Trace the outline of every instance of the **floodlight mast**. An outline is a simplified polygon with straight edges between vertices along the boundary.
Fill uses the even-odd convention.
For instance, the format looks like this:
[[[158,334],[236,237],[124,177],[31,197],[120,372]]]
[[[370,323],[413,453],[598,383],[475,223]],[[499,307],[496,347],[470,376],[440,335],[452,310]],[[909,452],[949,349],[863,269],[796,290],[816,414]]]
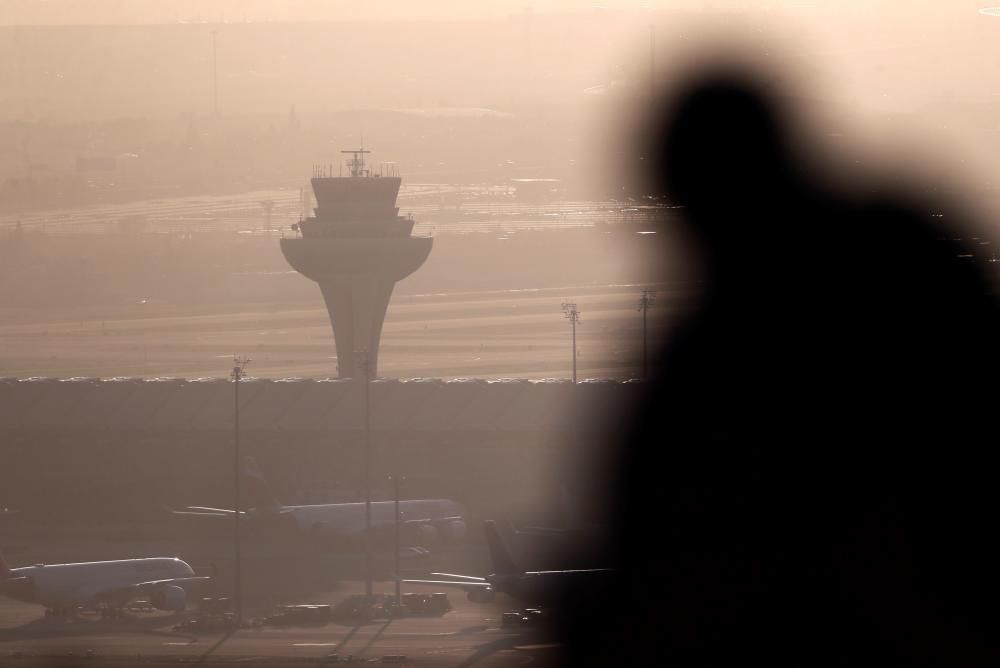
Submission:
[[[401,585],[400,562],[400,530],[401,516],[399,508],[399,482],[406,477],[393,474],[387,477],[393,482],[394,490],[394,552],[395,606],[401,606]]]
[[[370,600],[373,595],[373,581],[371,523],[371,456],[370,417],[370,379],[373,371],[369,351],[355,351],[355,369],[360,368],[363,374],[360,380],[364,383],[363,393],[364,407],[364,487],[365,521],[364,547],[365,551],[365,595]]]
[[[648,370],[648,357],[647,334],[647,311],[655,302],[655,291],[649,290],[643,290],[641,297],[640,297],[638,310],[642,313],[643,353],[643,379],[647,381],[649,377]]]
[[[212,92],[213,116],[217,118],[218,114],[217,76],[217,30],[211,30],[212,54]]]
[[[577,384],[577,359],[576,336],[576,325],[580,322],[579,317],[580,313],[576,303],[563,302],[561,306],[565,316],[571,323],[572,335],[572,383]]]
[[[243,607],[241,579],[241,484],[240,466],[241,456],[240,452],[239,391],[240,382],[245,376],[245,367],[251,360],[247,357],[234,356],[231,375],[234,385],[234,502],[234,609],[237,629],[242,622]]]

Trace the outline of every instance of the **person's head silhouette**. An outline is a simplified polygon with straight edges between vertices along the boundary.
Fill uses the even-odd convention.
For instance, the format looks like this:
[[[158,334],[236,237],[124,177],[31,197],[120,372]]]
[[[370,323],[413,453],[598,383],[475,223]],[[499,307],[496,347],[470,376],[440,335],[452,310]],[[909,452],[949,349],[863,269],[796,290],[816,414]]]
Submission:
[[[987,544],[985,529],[998,509],[987,457],[977,433],[991,427],[989,400],[978,382],[1000,371],[994,348],[1000,339],[1000,310],[990,291],[988,263],[975,261],[979,241],[964,231],[944,227],[918,189],[877,192],[886,175],[872,175],[870,192],[848,193],[824,181],[800,153],[788,108],[757,78],[736,67],[707,71],[676,88],[644,146],[651,168],[647,181],[680,206],[702,266],[697,305],[679,316],[632,425],[614,449],[621,456],[607,494],[616,520],[607,543],[622,579],[603,601],[622,623],[599,622],[583,613],[567,616],[567,638],[573,665],[601,665],[623,650],[627,661],[652,656],[681,665],[721,665],[758,659],[777,665],[941,662],[947,658],[1000,660],[1000,645],[990,640],[1000,582],[995,565],[1000,552]]]

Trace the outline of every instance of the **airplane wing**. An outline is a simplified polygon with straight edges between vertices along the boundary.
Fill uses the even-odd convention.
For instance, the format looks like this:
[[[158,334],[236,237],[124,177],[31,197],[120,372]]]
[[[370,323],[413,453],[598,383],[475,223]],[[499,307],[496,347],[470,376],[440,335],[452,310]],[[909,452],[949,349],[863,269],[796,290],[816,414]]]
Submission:
[[[486,582],[488,580],[483,577],[456,574],[435,572],[430,574],[433,576],[452,578],[454,579],[470,581]]]
[[[189,506],[179,511],[175,510],[171,512],[178,514],[188,514],[190,515],[203,514],[225,516],[231,517],[235,512],[231,509],[227,509],[207,507]],[[241,512],[246,515],[246,510]]]
[[[160,580],[153,580],[135,584],[130,586],[137,588],[152,588],[164,585],[174,585],[188,583],[198,581],[206,581],[212,579],[211,576],[189,576],[187,577],[162,579]]]
[[[199,518],[201,519],[224,520],[232,520],[232,515],[228,515],[213,513],[179,511],[171,511],[171,517]]]
[[[199,508],[187,508],[179,510],[168,509],[168,517],[170,521],[196,529],[200,527],[205,528],[213,527],[217,528],[227,525],[232,525],[236,515],[230,510]],[[247,518],[246,512],[241,517]]]
[[[512,527],[513,534],[519,535],[542,536],[563,537],[573,530],[559,527],[546,527],[526,526],[520,528]]]
[[[452,516],[436,518],[427,517],[423,518],[410,518],[402,520],[402,524],[432,524],[456,521],[463,521],[464,517],[456,515],[457,516]]]
[[[180,585],[196,581],[204,581],[212,578],[209,576],[188,576],[190,577],[173,578],[154,580],[111,588],[105,586],[94,584],[87,585],[76,590],[76,600],[83,601],[113,596],[129,592],[148,592],[163,586],[174,585]]]
[[[448,586],[468,591],[483,589],[491,589],[492,585],[488,582],[468,581],[427,580],[414,579],[403,579],[400,581],[404,583],[421,584],[430,584],[442,586]]]
[[[227,517],[231,518],[235,514],[234,509],[192,506],[188,506],[181,510],[170,509],[170,513],[177,515],[192,515],[212,516]],[[283,508],[274,512],[267,515],[277,514],[278,515],[291,514],[291,508]],[[254,515],[249,510],[243,510],[239,512],[244,517]]]

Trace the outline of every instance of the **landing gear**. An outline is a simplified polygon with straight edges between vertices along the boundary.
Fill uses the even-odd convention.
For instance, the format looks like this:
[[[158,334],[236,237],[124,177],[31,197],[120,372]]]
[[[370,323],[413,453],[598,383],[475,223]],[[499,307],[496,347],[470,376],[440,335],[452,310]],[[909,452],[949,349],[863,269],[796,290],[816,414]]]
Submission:
[[[56,619],[65,620],[71,617],[73,612],[73,608],[59,607],[53,608],[46,608],[44,612],[45,619]]]

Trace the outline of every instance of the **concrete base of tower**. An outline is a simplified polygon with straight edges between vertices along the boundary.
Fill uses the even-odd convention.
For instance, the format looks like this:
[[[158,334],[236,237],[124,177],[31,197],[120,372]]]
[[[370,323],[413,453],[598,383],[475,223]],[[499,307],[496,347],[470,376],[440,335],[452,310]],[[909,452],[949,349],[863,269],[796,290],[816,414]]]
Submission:
[[[433,241],[429,236],[373,239],[297,238],[281,240],[281,249],[288,262],[295,270],[319,284],[326,304],[334,334],[338,361],[338,375],[343,378],[360,377],[365,371],[358,366],[356,352],[367,352],[371,377],[377,377],[377,359],[383,322],[394,284],[421,266],[430,252]]]

